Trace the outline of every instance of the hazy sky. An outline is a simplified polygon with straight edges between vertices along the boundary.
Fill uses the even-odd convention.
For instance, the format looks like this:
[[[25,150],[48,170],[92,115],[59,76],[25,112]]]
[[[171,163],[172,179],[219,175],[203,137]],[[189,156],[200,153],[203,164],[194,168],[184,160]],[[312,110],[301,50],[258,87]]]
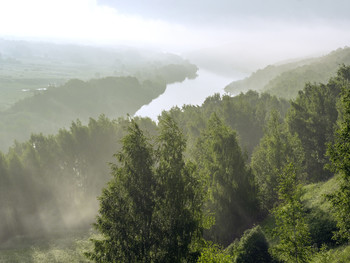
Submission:
[[[254,60],[259,66],[265,63],[297,57],[325,53],[333,49],[349,45],[350,41],[350,1],[345,0],[161,0],[0,0],[0,37],[6,38],[13,37],[31,39],[63,41],[93,44],[110,44],[137,45],[160,48],[165,51],[184,53],[201,50],[209,56],[226,57],[233,59],[237,57],[237,61]]]
[[[283,20],[290,19],[311,19],[319,17],[326,19],[349,19],[349,11],[350,5],[348,0],[252,0],[179,0],[149,0],[145,1],[135,0],[98,0],[99,4],[113,7],[123,12],[133,14],[141,14],[146,17],[167,20],[177,23],[190,23],[222,25],[228,21],[233,21],[238,17],[242,17],[246,18],[253,17],[258,17],[266,19],[274,19],[279,18]]]

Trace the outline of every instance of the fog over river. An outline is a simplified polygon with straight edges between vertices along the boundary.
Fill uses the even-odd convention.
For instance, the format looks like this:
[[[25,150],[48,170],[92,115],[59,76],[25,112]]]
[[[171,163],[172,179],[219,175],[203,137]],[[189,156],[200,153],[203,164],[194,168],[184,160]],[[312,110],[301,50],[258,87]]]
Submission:
[[[181,107],[185,104],[197,105],[201,105],[207,97],[216,93],[225,94],[224,88],[231,82],[242,78],[242,74],[237,73],[236,77],[232,77],[222,76],[206,70],[201,69],[197,72],[198,76],[194,79],[187,79],[182,82],[167,85],[166,91],[149,104],[142,107],[135,113],[135,116],[149,117],[156,121],[158,115],[160,115],[163,110],[168,110],[175,106]]]

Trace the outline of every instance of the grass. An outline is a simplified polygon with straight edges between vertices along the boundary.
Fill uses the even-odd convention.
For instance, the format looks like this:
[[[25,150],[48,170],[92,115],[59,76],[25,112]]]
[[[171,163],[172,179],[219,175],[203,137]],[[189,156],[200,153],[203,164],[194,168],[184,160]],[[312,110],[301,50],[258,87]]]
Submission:
[[[311,263],[346,263],[350,262],[350,245],[343,245],[343,246],[332,249],[328,249],[326,248],[322,250],[315,254],[311,261]]]
[[[303,187],[304,192],[302,197],[302,201],[303,201],[306,207],[310,208],[317,207],[327,213],[328,213],[331,208],[331,207],[330,203],[326,200],[326,195],[332,193],[336,188],[337,190],[338,184],[337,178],[335,175],[334,177],[325,182],[321,182],[312,184],[309,184]]]
[[[331,218],[331,205],[326,199],[326,195],[332,193],[338,186],[338,181],[337,176],[335,176],[327,181],[314,184],[309,184],[304,187],[305,192],[302,198],[304,202],[306,207],[313,209],[317,208],[321,210],[325,213]],[[344,244],[340,246],[338,245],[331,248],[327,247],[323,247],[317,252],[315,252],[311,261],[313,263],[346,263],[350,262],[350,244]]]
[[[313,244],[314,250],[312,257],[311,263],[346,263],[350,262],[350,244],[338,244],[334,239],[332,241],[333,231],[336,231],[335,224],[331,211],[331,205],[327,200],[326,195],[332,193],[338,186],[337,176],[334,177],[325,182],[309,184],[303,187],[303,194],[301,198],[307,212],[307,218],[312,236],[318,243],[319,248],[317,248],[316,243]],[[271,247],[278,241],[272,238],[271,232],[274,227],[274,219],[270,216],[262,222],[261,227]],[[327,246],[321,244],[328,243]]]

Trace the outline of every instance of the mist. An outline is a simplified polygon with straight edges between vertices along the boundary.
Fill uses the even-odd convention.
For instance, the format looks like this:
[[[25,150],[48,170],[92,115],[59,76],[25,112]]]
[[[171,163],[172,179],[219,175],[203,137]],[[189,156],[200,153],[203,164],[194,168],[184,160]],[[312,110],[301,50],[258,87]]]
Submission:
[[[177,0],[49,0],[0,0],[0,253],[0,262],[11,249],[8,262],[12,262],[14,249],[20,249],[25,262],[39,262],[41,250],[48,257],[40,261],[62,261],[48,252],[48,240],[59,246],[60,238],[69,236],[70,241],[62,246],[62,251],[71,251],[67,262],[87,262],[82,250],[72,245],[77,240],[90,244],[92,226],[98,215],[104,190],[119,180],[120,186],[130,213],[138,210],[129,195],[140,194],[135,200],[147,200],[142,195],[147,194],[145,173],[137,174],[141,186],[120,180],[121,172],[125,178],[131,178],[127,165],[135,161],[140,171],[144,169],[143,155],[147,150],[153,164],[149,167],[155,183],[150,192],[154,192],[156,212],[161,238],[168,236],[160,231],[171,224],[168,215],[177,220],[170,193],[176,182],[179,191],[199,187],[185,198],[198,198],[198,222],[189,225],[201,225],[202,212],[210,214],[225,212],[214,228],[201,237],[226,246],[242,236],[246,230],[270,216],[270,209],[277,204],[277,175],[283,171],[282,163],[293,160],[300,166],[300,179],[312,175],[309,182],[321,182],[317,175],[323,173],[322,182],[330,178],[331,172],[324,173],[323,167],[328,161],[326,146],[331,143],[338,118],[340,89],[332,90],[333,84],[345,83],[343,71],[350,70],[344,66],[350,64],[350,2],[346,0],[250,0]],[[123,140],[135,123],[147,143],[140,160],[132,160],[134,154],[118,155],[129,140]],[[174,146],[162,144],[161,124],[173,119]],[[312,99],[325,98],[311,103],[307,94],[298,101],[304,104],[290,112],[296,104],[290,102],[301,96],[306,83]],[[174,177],[174,183],[163,184],[168,175],[190,175],[193,185],[183,183],[182,177]],[[173,170],[167,160],[177,159],[182,170]],[[300,108],[308,110],[311,117],[303,115],[298,119],[296,113]],[[271,196],[259,196],[267,183]],[[288,125],[298,128],[292,135],[285,129]],[[206,191],[211,192],[213,200],[205,200]],[[194,200],[179,200],[178,204],[189,204]],[[209,185],[199,185],[203,175]],[[130,216],[130,220],[142,218],[141,214]],[[32,248],[39,239],[44,241],[38,247]],[[274,140],[284,146],[272,147]],[[272,170],[275,178],[268,182]],[[318,116],[324,111],[331,116]],[[302,127],[311,123],[320,126]],[[335,76],[342,81],[331,82]],[[302,136],[305,129],[311,133]],[[263,202],[272,199],[268,206]],[[131,150],[138,145],[130,144]],[[218,207],[215,213],[209,210]]]
[[[350,38],[348,29],[350,20],[346,12],[350,7],[348,1],[307,1],[297,0],[285,2],[277,1],[232,1],[177,1],[175,5],[170,1],[111,1],[107,0],[71,1],[24,1],[1,2],[0,17],[0,37],[50,41],[102,46],[125,45],[143,48],[150,48],[180,54],[202,67],[228,74],[235,70],[253,71],[260,67],[277,62],[297,58],[321,55],[349,44]]]

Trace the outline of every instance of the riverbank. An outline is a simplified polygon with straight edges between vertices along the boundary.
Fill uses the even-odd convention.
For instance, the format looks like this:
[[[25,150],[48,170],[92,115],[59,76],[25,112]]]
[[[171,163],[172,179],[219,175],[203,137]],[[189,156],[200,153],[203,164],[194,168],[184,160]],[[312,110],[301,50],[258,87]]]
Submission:
[[[153,100],[147,105],[142,106],[135,114],[135,116],[148,117],[156,121],[158,116],[160,115],[163,110],[168,110],[176,106],[181,107],[186,104],[197,105],[201,105],[207,97],[216,93],[225,94],[224,88],[231,82],[240,78],[241,74],[237,74],[237,77],[230,78],[226,76],[222,76],[206,70],[201,69],[197,71],[198,76],[194,79],[187,79],[182,82],[175,83],[167,85],[165,92]]]

